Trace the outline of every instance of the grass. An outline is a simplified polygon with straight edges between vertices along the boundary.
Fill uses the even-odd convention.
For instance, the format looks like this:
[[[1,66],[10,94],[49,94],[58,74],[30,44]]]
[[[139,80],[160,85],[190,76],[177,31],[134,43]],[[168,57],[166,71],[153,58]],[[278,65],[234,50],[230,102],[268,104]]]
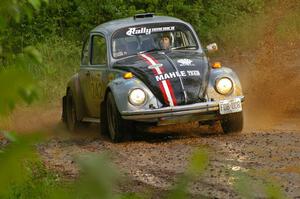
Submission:
[[[34,198],[49,198],[49,194],[50,195],[56,190],[63,186],[62,182],[59,176],[55,173],[46,169],[44,165],[40,162],[28,162],[27,165],[28,176],[27,180],[22,183],[20,183],[12,184],[8,190],[7,198],[17,199]]]
[[[41,101],[45,102],[50,102],[56,99],[58,99],[64,94],[67,82],[69,81],[72,75],[76,73],[79,68],[80,64],[81,50],[81,44],[73,41],[68,41],[56,36],[53,36],[44,42],[36,45],[36,49],[38,50],[41,55],[42,63],[26,62],[22,67],[31,74],[36,81],[39,91]]]
[[[44,43],[39,44],[37,47],[42,55],[44,64],[40,66],[35,66],[34,70],[34,76],[38,79],[39,85],[42,90],[42,95],[44,99],[48,99],[50,102],[54,98],[60,98],[64,94],[67,82],[68,82],[73,74],[78,70],[80,65],[81,49],[81,44],[80,44],[62,39],[62,38],[55,37],[48,40]]]

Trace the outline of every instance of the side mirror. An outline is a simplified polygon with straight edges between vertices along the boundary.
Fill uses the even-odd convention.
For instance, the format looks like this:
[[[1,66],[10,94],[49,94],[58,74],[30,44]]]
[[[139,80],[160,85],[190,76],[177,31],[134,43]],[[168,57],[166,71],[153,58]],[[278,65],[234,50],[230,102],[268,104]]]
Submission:
[[[216,43],[213,43],[206,46],[207,53],[208,52],[216,52],[218,49],[218,47]]]

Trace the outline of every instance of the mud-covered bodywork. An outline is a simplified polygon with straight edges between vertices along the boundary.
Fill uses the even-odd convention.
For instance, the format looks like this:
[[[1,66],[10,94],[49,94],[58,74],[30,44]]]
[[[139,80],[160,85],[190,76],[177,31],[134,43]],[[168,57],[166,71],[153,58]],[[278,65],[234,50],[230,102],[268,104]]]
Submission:
[[[187,23],[175,18],[152,16],[139,18],[130,18],[109,22],[101,25],[92,30],[83,47],[81,68],[78,73],[72,78],[67,87],[67,95],[71,93],[75,109],[77,121],[103,121],[102,114],[107,108],[106,104],[108,93],[112,95],[121,118],[129,121],[154,122],[159,125],[182,122],[216,120],[222,119],[223,115],[242,111],[241,105],[244,99],[240,82],[237,76],[229,67],[212,67],[205,53],[193,28]],[[162,37],[167,37],[170,45],[167,49],[163,47]],[[217,90],[223,90],[222,86],[226,87],[229,83],[233,86],[225,94]],[[67,97],[64,97],[64,107],[63,118],[67,117],[66,109]],[[131,97],[133,90],[137,92]],[[221,79],[221,84],[217,85]],[[101,49],[104,44],[105,48]]]

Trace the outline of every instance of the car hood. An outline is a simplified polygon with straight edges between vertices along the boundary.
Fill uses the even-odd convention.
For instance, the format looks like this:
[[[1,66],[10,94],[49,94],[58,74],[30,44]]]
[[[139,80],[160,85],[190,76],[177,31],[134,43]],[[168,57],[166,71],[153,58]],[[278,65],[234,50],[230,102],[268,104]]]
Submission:
[[[174,106],[195,103],[203,100],[207,86],[209,70],[207,58],[200,53],[175,51],[165,52],[160,51],[156,52],[144,53],[128,57],[116,62],[113,66],[113,68],[131,72],[138,78],[143,81],[164,106]]]

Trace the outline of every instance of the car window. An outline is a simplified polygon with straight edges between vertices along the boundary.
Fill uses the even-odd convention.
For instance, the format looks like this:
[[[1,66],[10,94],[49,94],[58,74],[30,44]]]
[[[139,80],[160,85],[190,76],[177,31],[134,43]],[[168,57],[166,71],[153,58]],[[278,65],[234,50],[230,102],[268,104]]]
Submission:
[[[106,47],[106,43],[105,38],[99,35],[94,35],[92,38],[92,55],[91,64],[94,65],[104,65],[106,64],[107,54]]]
[[[139,53],[139,52],[155,50],[195,50],[199,49],[195,37],[193,33],[189,27],[181,23],[156,23],[154,24],[149,24],[130,27],[123,28],[118,30],[113,34],[112,41],[112,53],[114,58],[119,58]]]
[[[88,65],[89,63],[89,42],[90,44],[89,39],[88,39],[84,42],[82,52],[82,60],[81,58],[82,65]]]

